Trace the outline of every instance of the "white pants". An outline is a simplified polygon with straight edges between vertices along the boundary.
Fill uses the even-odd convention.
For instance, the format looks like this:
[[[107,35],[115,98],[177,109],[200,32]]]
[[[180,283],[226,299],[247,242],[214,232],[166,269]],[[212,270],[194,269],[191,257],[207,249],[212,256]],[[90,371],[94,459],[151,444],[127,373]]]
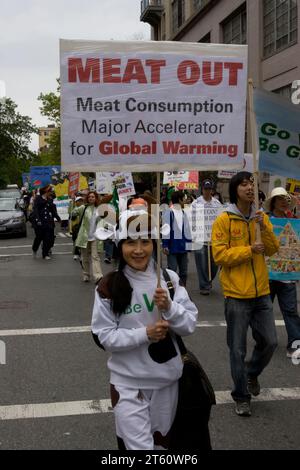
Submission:
[[[114,409],[117,436],[123,439],[125,446],[127,450],[145,450],[164,449],[164,447],[154,445],[154,440],[153,435],[157,430],[162,436],[166,436],[171,427],[175,417],[178,398],[178,380],[170,385],[159,390],[131,389],[115,386],[116,391],[119,393],[119,399]]]
[[[87,241],[87,248],[81,248],[81,256],[83,271],[83,276],[89,278],[90,274],[90,257],[91,259],[91,268],[93,279],[95,282],[103,276],[101,266],[100,258],[99,254],[97,250],[97,241]]]

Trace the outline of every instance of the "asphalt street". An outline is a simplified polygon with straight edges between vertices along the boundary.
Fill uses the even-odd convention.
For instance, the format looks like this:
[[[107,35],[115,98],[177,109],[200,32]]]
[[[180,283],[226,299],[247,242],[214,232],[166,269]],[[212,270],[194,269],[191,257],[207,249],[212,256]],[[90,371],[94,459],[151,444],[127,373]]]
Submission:
[[[84,449],[107,450],[116,449],[116,445],[113,416],[109,404],[109,378],[106,366],[107,354],[95,346],[90,333],[90,325],[95,285],[82,282],[79,262],[73,260],[71,253],[72,241],[58,228],[53,257],[50,261],[43,260],[40,253],[36,260],[31,255],[32,230],[28,229],[28,238],[0,238],[0,350],[0,449]],[[213,449],[300,449],[300,365],[293,365],[290,359],[286,358],[286,334],[277,303],[274,308],[279,344],[271,362],[262,375],[260,380],[263,391],[260,397],[252,401],[252,415],[249,419],[236,416],[230,396],[231,380],[223,312],[223,298],[218,281],[214,282],[213,292],[209,297],[199,296],[194,260],[190,255],[188,289],[192,298],[199,308],[199,323],[195,333],[185,341],[199,358],[211,381],[217,394],[218,404],[213,407],[210,426]],[[254,344],[249,334],[249,354]],[[112,267],[103,263],[103,268],[106,273]]]

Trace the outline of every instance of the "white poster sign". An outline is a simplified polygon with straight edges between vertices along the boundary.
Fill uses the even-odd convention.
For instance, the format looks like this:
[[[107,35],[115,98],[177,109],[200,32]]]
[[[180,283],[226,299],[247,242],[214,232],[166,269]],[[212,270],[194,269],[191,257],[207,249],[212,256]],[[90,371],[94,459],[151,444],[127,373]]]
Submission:
[[[119,197],[124,196],[130,196],[135,194],[135,189],[131,173],[119,172],[96,172],[96,189],[99,194],[109,193],[113,192],[114,187],[116,187],[118,192]]]
[[[54,202],[56,206],[57,212],[61,220],[68,220],[69,218],[69,213],[68,211],[71,200],[72,199],[65,199],[61,200],[57,199],[54,199]]]
[[[148,42],[88,41],[60,40],[62,147],[62,168],[71,171],[158,171],[234,168],[242,166],[244,139],[247,78],[247,46],[155,41]]]

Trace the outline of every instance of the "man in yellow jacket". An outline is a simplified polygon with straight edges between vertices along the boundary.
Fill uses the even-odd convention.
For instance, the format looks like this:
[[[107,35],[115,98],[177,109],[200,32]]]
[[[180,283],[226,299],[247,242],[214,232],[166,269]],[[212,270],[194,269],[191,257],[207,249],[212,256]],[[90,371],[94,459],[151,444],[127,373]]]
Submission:
[[[260,386],[257,378],[269,362],[277,345],[277,338],[269,287],[267,268],[264,256],[270,256],[278,250],[279,244],[274,234],[268,216],[262,212],[256,212],[253,204],[254,194],[253,178],[250,172],[239,172],[231,179],[229,187],[230,206],[216,218],[212,231],[212,247],[214,260],[216,264],[221,266],[220,278],[225,298],[225,317],[227,325],[227,343],[230,350],[230,356],[231,372],[234,384],[232,396],[236,404],[235,412],[241,416],[251,416],[250,404],[251,395],[257,396],[260,392]],[[256,343],[250,362],[246,367],[245,360],[247,344],[247,332],[249,325],[252,330],[252,335]],[[259,222],[261,233],[261,243],[256,242],[256,226]]]

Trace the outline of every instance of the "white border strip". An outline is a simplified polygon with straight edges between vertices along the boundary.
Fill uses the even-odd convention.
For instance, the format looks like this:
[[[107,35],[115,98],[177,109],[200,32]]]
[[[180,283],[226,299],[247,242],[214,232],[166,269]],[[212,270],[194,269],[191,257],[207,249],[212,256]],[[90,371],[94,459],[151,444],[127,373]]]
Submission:
[[[47,328],[33,329],[0,330],[0,337],[5,336],[19,336],[34,335],[57,334],[82,333],[91,332],[91,326],[77,326],[72,327]],[[226,327],[226,321],[215,321],[211,322],[205,321],[201,321],[203,322],[198,322],[196,326],[199,328],[205,327]],[[275,322],[276,326],[284,326],[284,320],[276,320]]]
[[[48,403],[30,404],[16,405],[0,406],[0,421],[5,420],[23,419],[44,418],[67,416],[84,415],[108,413],[112,411],[111,403],[110,399],[104,399],[100,400],[92,400]],[[260,395],[253,400],[263,402],[267,401],[300,400],[300,387],[294,387],[292,388],[270,388],[262,389]],[[230,392],[231,391],[218,391],[216,394],[217,405],[234,404]]]

